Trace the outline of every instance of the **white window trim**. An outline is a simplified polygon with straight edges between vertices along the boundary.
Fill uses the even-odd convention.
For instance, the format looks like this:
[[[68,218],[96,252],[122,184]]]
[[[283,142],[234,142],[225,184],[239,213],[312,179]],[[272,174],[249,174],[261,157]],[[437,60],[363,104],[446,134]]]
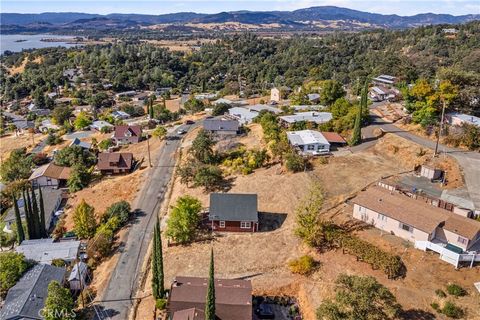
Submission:
[[[387,216],[384,215],[380,213],[378,213],[377,219],[381,221],[385,221],[386,223],[387,219]]]
[[[458,236],[457,242],[461,244],[466,245],[468,244],[468,239],[461,236]]]
[[[221,228],[225,228],[225,221],[219,221],[219,227]]]
[[[410,225],[400,222],[399,224],[399,228],[404,231],[411,233],[413,233],[414,229],[414,227]],[[404,226],[408,226],[409,228],[409,230],[408,230],[402,227]]]
[[[251,222],[241,221],[240,226],[241,229],[250,229],[251,227]]]

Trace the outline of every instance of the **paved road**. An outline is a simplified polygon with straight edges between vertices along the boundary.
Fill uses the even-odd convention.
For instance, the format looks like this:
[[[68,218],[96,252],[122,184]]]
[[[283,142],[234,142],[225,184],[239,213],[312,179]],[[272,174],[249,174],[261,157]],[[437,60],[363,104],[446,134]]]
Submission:
[[[456,159],[463,170],[466,186],[471,199],[476,207],[476,210],[480,211],[480,153],[458,149],[439,144],[438,150],[440,154],[445,153],[450,155]],[[388,133],[392,133],[427,148],[434,150],[435,148],[435,141],[427,139],[421,137],[399,128],[393,124],[384,121],[376,115],[371,113],[371,125],[368,126],[362,129],[362,135],[365,142],[357,146],[351,148],[352,152],[358,152],[368,148],[375,144],[377,140],[374,137],[373,132],[377,127]]]
[[[134,302],[130,298],[135,294],[138,284],[141,266],[144,260],[149,243],[151,239],[155,220],[155,213],[159,210],[170,180],[174,171],[175,159],[175,154],[181,143],[181,137],[177,136],[176,131],[167,135],[167,143],[160,150],[153,169],[141,192],[138,194],[133,206],[134,210],[138,210],[137,219],[129,229],[126,242],[121,250],[120,256],[116,266],[111,272],[111,277],[98,306],[102,311],[103,315],[107,314],[108,316],[96,317],[102,319],[113,319],[124,320],[128,318],[128,314]],[[181,125],[178,129],[190,130],[190,126]]]

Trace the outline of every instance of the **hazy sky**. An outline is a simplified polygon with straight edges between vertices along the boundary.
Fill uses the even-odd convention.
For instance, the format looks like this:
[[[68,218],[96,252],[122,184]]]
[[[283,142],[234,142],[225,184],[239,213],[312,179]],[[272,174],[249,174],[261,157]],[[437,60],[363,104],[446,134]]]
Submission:
[[[212,1],[196,0],[170,0],[166,1],[146,0],[134,1],[116,0],[0,0],[0,12],[34,13],[49,12],[81,12],[105,14],[110,13],[134,13],[159,14],[186,11],[209,13],[215,13],[223,11],[248,10],[255,11],[282,10],[292,10],[314,6],[331,5],[365,11],[386,14],[410,15],[429,12],[459,15],[475,13],[480,15],[480,0],[379,0],[375,1],[355,0],[270,0],[266,1],[258,0],[237,1],[233,0],[216,0]]]

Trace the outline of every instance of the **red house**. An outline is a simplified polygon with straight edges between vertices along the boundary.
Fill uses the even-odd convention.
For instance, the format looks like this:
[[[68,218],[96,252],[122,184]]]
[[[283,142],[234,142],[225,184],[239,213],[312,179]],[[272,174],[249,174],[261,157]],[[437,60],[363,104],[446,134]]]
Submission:
[[[259,230],[258,208],[257,194],[244,194],[222,193],[211,193],[210,198],[209,222],[213,232],[214,231],[247,232],[255,232]]]
[[[120,144],[125,144],[136,143],[140,142],[142,137],[142,130],[140,126],[136,125],[129,126],[127,125],[118,125],[120,126],[115,126],[114,136],[113,137],[117,144],[122,145]]]

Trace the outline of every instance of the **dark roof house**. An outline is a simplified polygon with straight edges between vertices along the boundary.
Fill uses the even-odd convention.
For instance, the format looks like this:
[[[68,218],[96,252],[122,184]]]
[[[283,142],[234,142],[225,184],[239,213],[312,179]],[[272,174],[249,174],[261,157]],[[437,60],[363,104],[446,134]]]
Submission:
[[[22,278],[9,290],[2,308],[0,311],[0,319],[4,320],[37,319],[42,320],[40,309],[43,309],[47,295],[48,286],[52,281],[56,281],[62,284],[64,281],[66,269],[42,264],[38,264],[24,274]]]
[[[128,172],[132,169],[133,161],[133,153],[117,153],[113,152],[111,153],[99,153],[98,156],[97,169],[103,173],[106,174],[124,173]]]
[[[115,127],[114,133],[113,137],[117,144],[123,144],[136,143],[140,142],[140,141],[142,137],[142,129],[140,126],[136,125],[128,126],[130,125],[120,125]]]
[[[256,194],[244,194],[222,193],[211,193],[210,197],[209,220],[213,231],[228,231],[243,232],[248,231],[253,232],[258,231],[258,202]]]
[[[52,218],[54,214],[60,206],[64,198],[65,194],[62,190],[54,188],[44,187],[43,186],[42,191],[45,215],[45,227],[48,231],[52,222]],[[12,229],[12,224],[15,223],[15,218],[14,209],[10,208],[4,216],[3,220],[7,229]],[[21,218],[25,220],[25,206],[24,202],[22,198],[17,200],[17,202]],[[39,204],[39,193],[37,189],[36,192],[37,201]]]
[[[216,307],[216,315],[219,319],[226,320],[252,320],[252,286],[250,280],[215,279]],[[171,316],[175,316],[174,320],[187,320],[189,315],[196,313],[196,319],[202,320],[203,312],[205,305],[208,281],[208,278],[190,277],[176,277],[172,284],[167,309]]]
[[[239,122],[236,120],[230,120],[220,119],[216,118],[218,119],[208,119],[204,120],[203,124],[204,130],[209,131],[209,132],[221,135],[235,135],[238,133],[239,129]]]

